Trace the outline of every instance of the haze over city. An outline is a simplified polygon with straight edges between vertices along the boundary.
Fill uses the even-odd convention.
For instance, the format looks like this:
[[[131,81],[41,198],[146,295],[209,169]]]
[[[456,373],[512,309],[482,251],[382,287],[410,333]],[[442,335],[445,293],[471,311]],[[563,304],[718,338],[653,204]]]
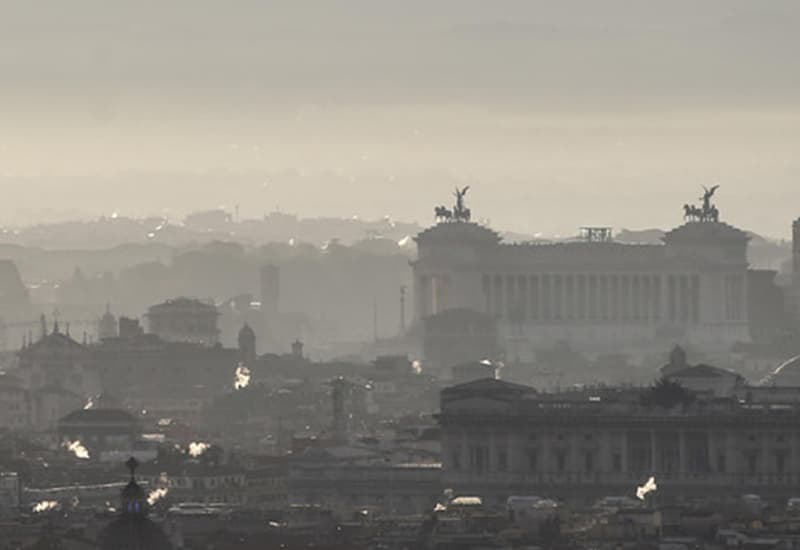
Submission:
[[[800,146],[800,3],[795,0],[235,0],[0,0],[0,550],[791,550],[800,548]]]
[[[632,228],[669,227],[680,213],[669,207],[698,194],[701,185],[723,184],[726,215],[747,229],[778,238],[789,238],[784,220],[793,214],[784,194],[795,192],[798,165],[800,74],[788,68],[799,46],[800,7],[793,1],[578,2],[504,1],[374,2],[343,0],[317,5],[304,2],[237,2],[235,8],[211,1],[158,3],[90,1],[29,3],[6,0],[0,30],[0,185],[17,199],[0,205],[4,225],[123,213],[132,216],[171,214],[176,219],[193,210],[239,204],[243,216],[259,217],[274,208],[304,216],[383,217],[427,223],[437,190],[472,184],[477,215],[506,230],[569,236],[586,223]]]

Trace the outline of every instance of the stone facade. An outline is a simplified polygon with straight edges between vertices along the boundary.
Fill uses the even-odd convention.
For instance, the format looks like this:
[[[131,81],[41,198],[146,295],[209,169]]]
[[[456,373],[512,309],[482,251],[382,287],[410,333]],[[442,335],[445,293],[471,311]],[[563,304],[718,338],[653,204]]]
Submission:
[[[734,494],[757,493],[763,496],[787,496],[800,478],[800,420],[796,401],[781,403],[725,399],[703,399],[668,409],[642,405],[642,390],[602,390],[564,394],[538,394],[533,388],[487,379],[447,388],[441,394],[443,484],[461,494],[475,494],[499,501],[511,495],[527,494],[561,498],[632,494],[649,476],[656,476],[660,495],[706,495],[713,492]]]
[[[624,346],[661,348],[679,341],[706,351],[727,351],[734,343],[749,341],[747,234],[725,223],[710,221],[690,221],[664,235],[662,244],[629,244],[613,241],[607,231],[598,240],[594,231],[586,239],[554,243],[504,243],[496,232],[479,224],[463,221],[441,222],[417,235],[418,259],[413,263],[417,321],[451,309],[467,308],[495,317],[499,338],[508,355],[525,362],[533,359],[535,349],[565,341],[574,348],[584,351],[609,351]]]
[[[195,299],[180,297],[150,307],[147,314],[149,332],[156,335],[166,342],[179,342],[201,344],[208,346],[215,346],[219,340],[219,330],[217,324],[219,313],[214,305],[205,303]]]

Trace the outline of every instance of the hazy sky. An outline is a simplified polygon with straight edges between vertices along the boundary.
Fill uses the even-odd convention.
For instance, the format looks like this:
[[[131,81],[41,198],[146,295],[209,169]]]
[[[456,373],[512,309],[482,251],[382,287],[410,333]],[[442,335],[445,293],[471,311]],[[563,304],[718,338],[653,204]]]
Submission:
[[[680,221],[682,204],[698,198],[701,184],[721,183],[718,204],[726,221],[770,235],[787,237],[791,220],[800,215],[800,69],[800,2],[790,0],[596,1],[376,0],[260,1],[154,0],[0,0],[0,224],[119,211],[131,215],[167,213],[177,217],[192,209],[240,204],[243,215],[255,216],[278,207],[305,216],[391,216],[426,222],[434,204],[449,203],[455,183],[473,185],[472,212],[501,228],[566,235],[584,223],[629,227],[673,226]]]

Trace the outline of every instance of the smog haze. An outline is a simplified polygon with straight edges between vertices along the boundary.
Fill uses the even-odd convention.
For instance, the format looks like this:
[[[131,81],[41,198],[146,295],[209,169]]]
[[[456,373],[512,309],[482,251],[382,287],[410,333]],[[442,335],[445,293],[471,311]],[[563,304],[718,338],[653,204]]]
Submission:
[[[471,185],[474,214],[502,229],[549,235],[571,234],[583,223],[633,228],[671,227],[681,219],[680,205],[699,198],[702,185],[721,184],[720,206],[740,226],[772,237],[789,237],[786,221],[795,215],[789,196],[797,197],[800,73],[792,70],[799,47],[800,4],[790,0],[763,1],[717,0],[650,3],[626,1],[385,1],[339,0],[328,2],[104,2],[91,0],[26,2],[5,0],[0,33],[0,187],[16,199],[0,206],[5,225],[101,216],[116,211],[128,216],[167,215],[178,219],[196,209],[240,205],[242,216],[257,217],[276,209],[304,216],[382,217],[429,224],[432,204],[448,196],[454,185]]]

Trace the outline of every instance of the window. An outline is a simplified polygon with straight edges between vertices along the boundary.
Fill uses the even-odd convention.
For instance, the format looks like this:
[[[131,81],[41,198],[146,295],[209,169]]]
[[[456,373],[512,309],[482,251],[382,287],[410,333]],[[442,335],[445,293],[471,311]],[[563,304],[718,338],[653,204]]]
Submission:
[[[756,474],[757,470],[757,456],[755,452],[751,452],[746,455],[748,474],[752,475]]]
[[[453,450],[451,456],[451,466],[454,471],[461,471],[461,458],[459,450]]]
[[[488,447],[477,445],[470,448],[470,461],[471,471],[480,474],[488,472]]]
[[[717,472],[720,473],[725,473],[726,471],[726,455],[723,453],[719,453],[717,457]]]
[[[612,457],[612,467],[613,471],[617,473],[622,472],[622,458],[620,453],[614,453]]]
[[[777,452],[775,457],[776,471],[779,475],[785,473],[786,461],[786,454],[783,452]]]
[[[556,452],[556,468],[559,473],[564,473],[566,466],[566,457],[564,452]]]
[[[531,473],[537,471],[538,467],[538,454],[536,450],[528,450],[528,469]]]
[[[585,472],[590,473],[594,471],[594,453],[588,451],[585,455]]]
[[[507,452],[505,451],[498,451],[497,458],[497,471],[502,472],[506,472],[508,467]]]

